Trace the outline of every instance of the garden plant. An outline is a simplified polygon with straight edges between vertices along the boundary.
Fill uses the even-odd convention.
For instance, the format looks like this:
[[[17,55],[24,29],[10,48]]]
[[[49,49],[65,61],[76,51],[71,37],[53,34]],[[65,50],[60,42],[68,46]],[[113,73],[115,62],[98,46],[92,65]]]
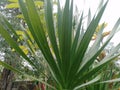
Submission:
[[[23,28],[24,34],[23,38],[22,38],[27,45],[27,49],[29,53],[35,56],[36,48],[41,52],[44,57],[44,62],[47,67],[48,67],[52,78],[52,82],[48,82],[48,80],[43,80],[42,78],[38,78],[33,75],[27,74],[26,73],[11,66],[0,60],[0,64],[9,69],[19,74],[21,74],[32,79],[32,80],[36,80],[39,81],[45,85],[46,85],[46,89],[50,90],[96,90],[90,87],[92,89],[87,89],[90,85],[106,83],[117,81],[118,79],[106,81],[101,81],[103,76],[103,69],[113,60],[117,58],[120,54],[118,51],[120,47],[120,44],[113,48],[113,50],[109,53],[97,63],[95,62],[106,46],[110,41],[114,35],[118,30],[119,25],[120,23],[120,19],[117,21],[111,31],[107,37],[107,39],[101,45],[101,40],[103,39],[104,23],[101,25],[100,29],[97,33],[96,37],[94,40],[93,44],[91,46],[91,40],[92,40],[103,14],[108,2],[107,0],[102,6],[97,9],[97,10],[93,17],[92,18],[89,10],[88,15],[88,19],[86,20],[87,24],[87,26],[85,22],[84,11],[81,13],[76,24],[73,29],[73,1],[75,0],[65,0],[65,4],[62,8],[59,0],[57,0],[57,11],[56,15],[54,15],[53,10],[53,5],[52,0],[44,0],[44,19],[39,15],[41,15],[35,5],[33,0],[18,0],[19,2],[20,9],[24,17],[24,21],[27,25],[28,29]],[[18,42],[16,42],[13,38],[13,36],[17,38],[18,40],[22,40],[21,39],[14,29],[6,19],[3,15],[0,14],[0,33],[2,36],[15,51],[22,57],[24,61],[28,62],[31,67],[39,72],[39,65],[36,65],[36,62],[27,55],[25,53],[19,46]],[[44,72],[44,75],[49,74],[46,72]],[[9,33],[10,31],[12,34],[11,36]],[[40,59],[34,58],[38,61]],[[46,21],[45,22],[44,24],[42,20]]]

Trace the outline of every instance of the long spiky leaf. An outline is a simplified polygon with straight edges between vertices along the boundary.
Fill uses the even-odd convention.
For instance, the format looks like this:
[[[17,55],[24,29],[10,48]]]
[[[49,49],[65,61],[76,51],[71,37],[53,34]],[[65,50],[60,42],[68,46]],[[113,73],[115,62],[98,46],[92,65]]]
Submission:
[[[0,32],[1,34],[10,45],[11,46],[24,58],[30,63],[30,65],[34,66],[36,69],[36,65],[34,65],[34,64],[26,55],[20,48],[17,43],[13,40],[9,34],[0,23]]]
[[[37,39],[36,43],[37,41],[38,46],[42,52],[44,56],[48,63],[48,64],[53,72],[52,74],[54,74],[53,77],[54,75],[56,79],[57,76],[57,79],[60,79],[55,81],[60,81],[62,80],[60,74],[61,76],[60,71],[60,70],[55,59],[54,58],[49,46],[49,43],[48,43],[46,34],[41,22],[41,20],[38,14],[35,6],[33,0],[26,0],[26,9],[28,17],[25,18],[28,18],[27,24],[28,22],[28,25],[30,20],[30,27],[32,27],[31,31],[33,32],[35,36],[32,36],[36,38],[35,40]],[[22,3],[20,3],[20,5],[24,4]],[[20,0],[19,0],[19,2],[22,1]],[[26,14],[26,12],[23,13]]]
[[[56,57],[59,67],[61,67],[61,62],[59,53],[58,46],[56,38],[54,24],[53,17],[52,10],[53,12],[52,8],[53,8],[50,0],[46,0],[45,3],[46,8],[45,6],[45,11],[46,15],[45,13],[46,17],[46,20],[47,24],[48,34],[50,41],[52,45],[52,48]]]
[[[107,4],[107,2],[101,9],[97,15],[97,16],[93,18],[93,19],[89,25],[80,43],[77,51],[75,55],[75,60],[71,69],[71,74],[74,78],[75,72],[76,74],[82,61],[84,57],[86,51],[88,47],[92,37],[96,29],[101,18]]]

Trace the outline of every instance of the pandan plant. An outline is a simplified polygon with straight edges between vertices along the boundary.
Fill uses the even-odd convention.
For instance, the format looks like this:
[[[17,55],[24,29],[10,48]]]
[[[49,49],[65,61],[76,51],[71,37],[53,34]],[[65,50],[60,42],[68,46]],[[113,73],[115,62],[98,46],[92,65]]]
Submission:
[[[108,2],[108,1],[96,12],[92,19],[87,21],[88,24],[85,28],[84,21],[84,10],[83,12],[78,19],[79,19],[77,24],[73,29],[73,0],[66,0],[64,8],[61,8],[61,6],[59,0],[57,0],[57,13],[54,17],[53,12],[53,5],[52,0],[44,0],[45,22],[45,26],[42,22],[43,18],[41,19],[40,15],[37,10],[36,8],[33,0],[18,0],[21,11],[23,15],[29,31],[32,36],[32,38],[27,33],[25,38],[24,38],[28,45],[28,49],[29,51],[30,49],[34,56],[35,47],[34,49],[32,45],[33,44],[36,43],[38,48],[42,53],[45,59],[46,64],[49,68],[49,70],[51,73],[53,79],[52,83],[47,83],[47,80],[42,80],[33,76],[27,74],[1,61],[0,60],[0,64],[7,68],[32,79],[33,79],[37,80],[46,85],[46,90],[49,86],[50,87],[48,90],[60,90],[80,90],[85,89],[84,87],[92,84],[99,83],[100,80],[102,76],[102,70],[109,62],[113,60],[120,55],[120,53],[116,53],[120,47],[120,43],[107,55],[99,62],[95,64],[95,62],[98,57],[112,38],[117,31],[119,26],[120,20],[119,18],[118,20],[112,29],[105,42],[101,45],[101,41],[103,37],[104,24],[103,24],[98,32],[94,41],[92,45],[90,45],[90,43],[96,31],[97,26],[98,26],[105,9]],[[1,14],[0,23],[0,33],[5,39],[12,48],[13,48],[22,56],[34,69],[39,70],[34,61],[29,58],[19,46],[18,44],[8,32],[8,30],[12,32],[14,36],[19,38],[19,37],[10,24]],[[111,81],[112,80],[108,81],[104,81],[101,83],[107,83]],[[88,13],[88,17],[90,16]]]

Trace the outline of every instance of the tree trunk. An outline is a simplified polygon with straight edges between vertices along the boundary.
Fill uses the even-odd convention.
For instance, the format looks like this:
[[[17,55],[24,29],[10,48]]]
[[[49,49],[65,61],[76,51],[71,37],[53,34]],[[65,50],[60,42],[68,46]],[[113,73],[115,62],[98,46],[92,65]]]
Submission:
[[[5,68],[4,67],[2,74],[1,75],[0,86],[0,90],[11,90],[12,86],[12,82],[14,75],[12,71]]]
[[[5,68],[4,68],[1,74],[0,83],[0,90],[11,90],[12,86],[12,84],[14,77],[14,73],[12,71]],[[13,59],[16,59],[16,55],[18,54],[12,53],[7,51],[5,57],[4,55],[5,60],[3,61],[10,65],[14,67],[16,67],[16,61]],[[11,54],[11,55],[10,56],[10,54]]]

